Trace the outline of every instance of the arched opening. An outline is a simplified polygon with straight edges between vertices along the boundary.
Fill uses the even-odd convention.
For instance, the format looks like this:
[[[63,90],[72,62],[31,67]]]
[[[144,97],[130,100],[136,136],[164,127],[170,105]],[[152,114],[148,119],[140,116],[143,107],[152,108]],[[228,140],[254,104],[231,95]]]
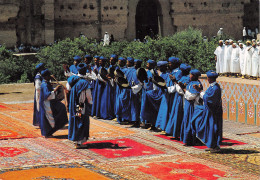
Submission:
[[[136,11],[135,21],[136,23],[136,38],[141,40],[145,39],[143,38],[148,35],[149,36],[153,38],[155,35],[159,34],[160,29],[159,27],[160,23],[159,21],[161,18],[158,10],[160,10],[160,5],[157,0],[140,0],[137,6]]]

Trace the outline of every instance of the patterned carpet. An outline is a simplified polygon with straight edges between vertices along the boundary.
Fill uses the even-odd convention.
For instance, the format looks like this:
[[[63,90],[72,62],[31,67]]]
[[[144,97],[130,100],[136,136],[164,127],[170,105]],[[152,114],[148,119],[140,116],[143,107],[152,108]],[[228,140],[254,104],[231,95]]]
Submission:
[[[97,168],[90,164],[82,162],[83,163],[74,163],[58,164],[46,165],[32,166],[28,167],[28,166],[16,168],[17,169],[4,169],[0,170],[0,178],[2,179],[6,179],[10,180],[13,179],[17,179],[18,176],[20,180],[26,180],[30,179],[47,180],[79,180],[84,179],[93,180],[97,180],[120,179],[124,179],[119,176],[105,171]]]
[[[260,176],[259,163],[259,150],[257,137],[249,135],[238,136],[225,134],[225,138],[222,144],[222,149],[220,153],[205,153],[205,146],[185,147],[180,141],[174,140],[169,136],[162,135],[160,132],[152,132],[146,129],[136,128],[132,128],[128,125],[120,125],[113,121],[90,119],[90,138],[84,149],[74,149],[74,144],[67,139],[68,131],[67,126],[55,133],[53,138],[46,139],[40,136],[40,130],[32,125],[32,103],[18,104],[12,105],[0,104],[0,179],[53,179],[105,179],[154,180],[159,179],[163,180],[174,179],[246,179],[256,179]],[[250,139],[248,142],[246,138]]]
[[[32,126],[32,104],[8,105],[0,104],[0,140],[3,139],[13,139],[26,138],[30,138],[39,137],[40,135],[35,127]]]

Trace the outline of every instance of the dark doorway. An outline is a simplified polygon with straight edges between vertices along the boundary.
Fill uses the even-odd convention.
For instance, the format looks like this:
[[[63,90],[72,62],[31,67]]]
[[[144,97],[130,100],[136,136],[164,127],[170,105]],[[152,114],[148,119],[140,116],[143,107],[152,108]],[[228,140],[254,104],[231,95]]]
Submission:
[[[136,13],[136,18],[135,16],[136,24],[136,38],[141,40],[141,42],[144,38],[147,35],[153,38],[157,35],[159,31],[158,24],[158,13],[157,9],[158,5],[156,2],[156,0],[140,0],[137,6]]]

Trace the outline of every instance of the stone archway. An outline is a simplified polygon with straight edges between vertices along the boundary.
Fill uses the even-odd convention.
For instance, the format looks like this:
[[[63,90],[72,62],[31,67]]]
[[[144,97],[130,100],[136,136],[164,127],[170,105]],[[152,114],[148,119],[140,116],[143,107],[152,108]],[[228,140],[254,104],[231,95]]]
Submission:
[[[155,35],[159,34],[159,24],[160,24],[159,20],[159,15],[161,11],[161,7],[157,0],[140,0],[137,5],[136,10],[135,20],[136,30],[136,38],[142,40],[148,35],[149,36],[153,38],[155,37]]]
[[[170,0],[148,0],[150,3],[150,1],[156,4],[157,10],[158,34],[162,36],[166,36],[174,33],[175,31],[174,32],[173,22],[169,12],[170,12]],[[126,39],[131,40],[135,39],[136,38],[140,36],[138,35],[137,37],[136,19],[136,15],[138,16],[137,10],[138,10],[137,6],[141,3],[141,5],[143,0],[128,0],[128,10],[127,25],[126,29],[125,34]],[[145,11],[145,6],[144,9]]]

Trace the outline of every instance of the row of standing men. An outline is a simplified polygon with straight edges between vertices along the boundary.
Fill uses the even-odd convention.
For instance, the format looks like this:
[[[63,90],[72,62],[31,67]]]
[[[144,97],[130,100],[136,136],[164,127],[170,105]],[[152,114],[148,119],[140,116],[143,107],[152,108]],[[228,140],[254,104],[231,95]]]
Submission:
[[[103,77],[101,72],[105,67],[108,61],[106,57],[94,56],[94,65],[91,65],[92,59],[91,55],[85,55],[84,63],[80,63],[81,59],[78,55],[74,57],[74,64],[65,70],[65,75],[68,76],[68,81],[66,86],[70,96],[69,110],[70,114],[69,123],[69,139],[76,143],[76,147],[80,147],[89,138],[89,115],[95,117],[107,120],[116,119],[118,123],[123,124],[130,123],[134,127],[140,127],[149,128],[155,131],[159,130],[164,131],[169,135],[184,142],[185,145],[194,145],[198,139],[214,151],[218,151],[220,143],[222,139],[222,114],[221,91],[220,87],[216,81],[218,74],[214,71],[208,71],[207,75],[210,86],[204,93],[199,77],[201,74],[198,69],[193,69],[187,64],[181,64],[180,58],[171,57],[166,61],[160,61],[156,63],[154,60],[148,60],[146,68],[146,78],[141,78],[138,74],[143,61],[129,57],[127,59],[113,55],[110,56],[108,71],[112,68],[115,70],[120,69],[128,83],[126,87],[119,81],[117,77],[109,74]]]
[[[214,53],[215,55],[216,65],[216,69],[217,73],[222,74],[226,76],[230,75],[235,77],[240,74],[244,78],[252,79],[256,80],[260,75],[260,42],[256,42],[254,39],[251,43],[251,41],[246,41],[246,45],[241,42],[238,44],[234,42],[230,39],[225,41],[225,45],[223,40],[219,40],[219,45],[216,49]]]

